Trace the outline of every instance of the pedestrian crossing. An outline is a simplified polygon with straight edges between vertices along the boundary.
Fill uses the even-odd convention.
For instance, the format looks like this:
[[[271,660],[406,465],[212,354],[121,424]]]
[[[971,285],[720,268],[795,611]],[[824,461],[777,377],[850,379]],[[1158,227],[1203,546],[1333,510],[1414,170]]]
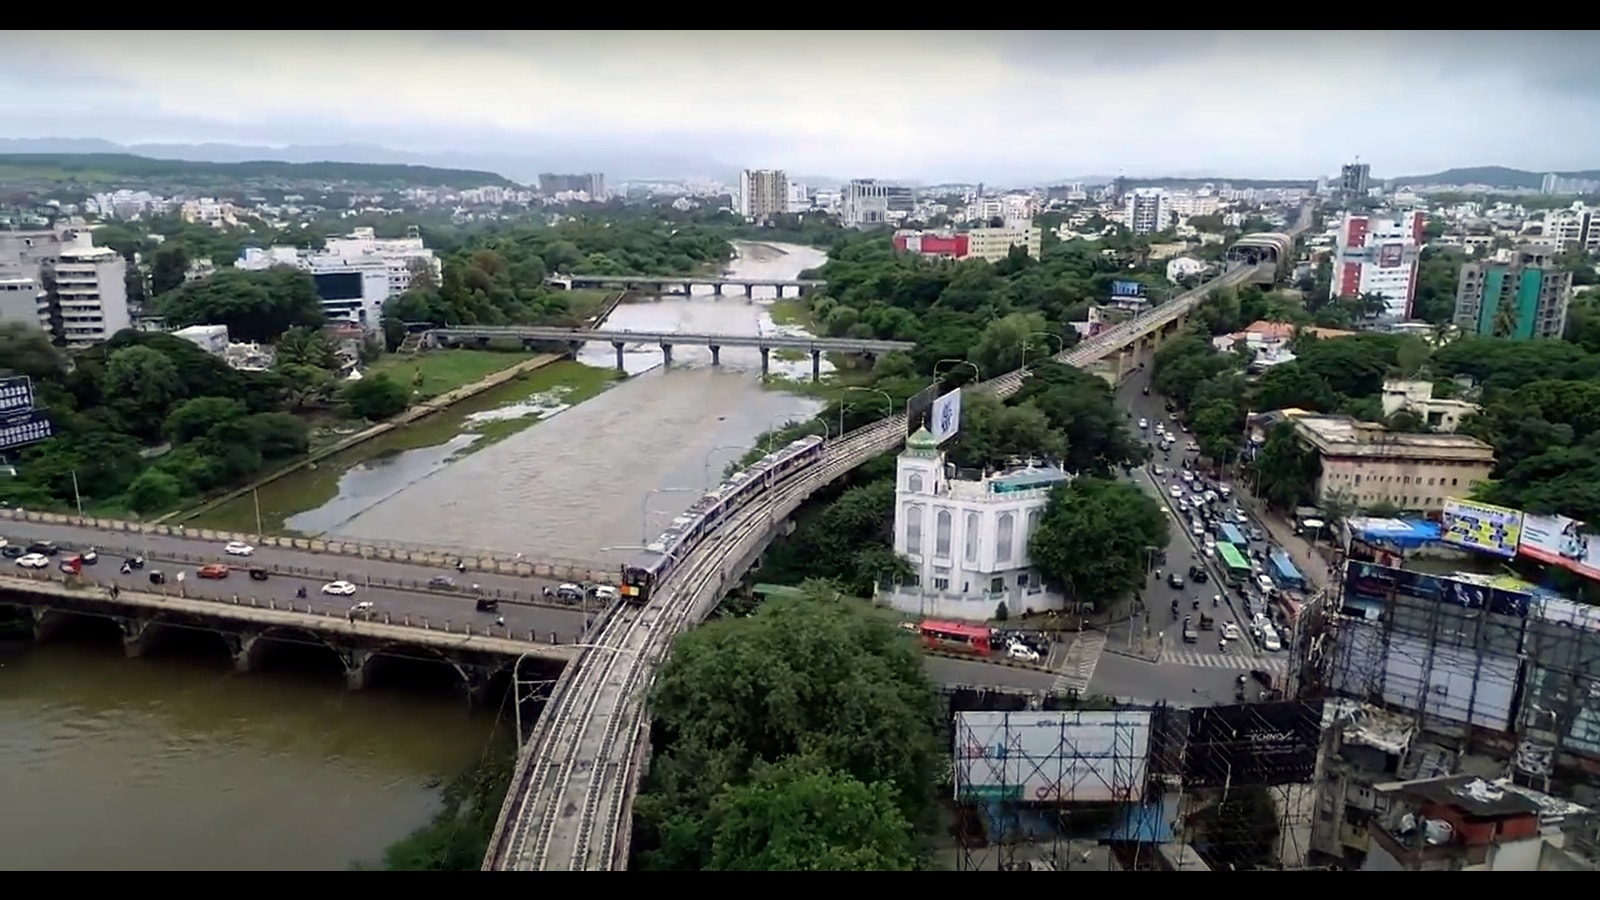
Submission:
[[[1187,650],[1167,651],[1161,658],[1161,664],[1180,666],[1244,670],[1259,669],[1275,673],[1287,671],[1288,661],[1283,655],[1263,656],[1252,656],[1242,653],[1205,653]]]
[[[1107,641],[1105,632],[1078,632],[1058,669],[1059,673],[1053,684],[1053,692],[1060,694],[1071,692],[1085,695]]]

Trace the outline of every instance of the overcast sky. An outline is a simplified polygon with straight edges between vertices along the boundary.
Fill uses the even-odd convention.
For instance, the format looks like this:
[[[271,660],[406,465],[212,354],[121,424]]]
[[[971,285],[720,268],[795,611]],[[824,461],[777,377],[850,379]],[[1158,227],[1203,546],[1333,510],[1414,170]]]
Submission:
[[[1454,166],[1499,164],[1540,171],[1600,168],[1600,32],[1444,32],[762,32],[350,32],[72,32],[70,53],[62,52],[60,33],[0,33],[0,137],[95,137],[124,143],[373,144],[416,152],[522,152],[536,159],[542,147],[575,140],[813,174],[944,180],[1030,180],[1094,174],[1307,177],[1328,173],[1358,155],[1380,176],[1426,173]]]

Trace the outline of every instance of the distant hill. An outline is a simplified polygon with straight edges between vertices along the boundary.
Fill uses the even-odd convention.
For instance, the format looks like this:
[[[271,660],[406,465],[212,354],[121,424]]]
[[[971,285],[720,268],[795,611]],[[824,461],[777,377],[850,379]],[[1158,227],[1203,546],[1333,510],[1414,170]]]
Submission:
[[[1539,190],[1546,173],[1529,171],[1500,166],[1454,168],[1432,174],[1395,177],[1384,179],[1395,185],[1476,185],[1513,190]],[[1559,177],[1600,180],[1600,170],[1584,170],[1579,171],[1555,172]]]
[[[327,161],[298,163],[264,160],[222,163],[172,159],[158,159],[122,153],[65,154],[0,154],[0,180],[46,179],[88,185],[138,180],[255,181],[343,184],[379,187],[434,187],[467,188],[496,185],[513,186],[514,182],[493,172],[429,167],[418,165],[352,163]]]

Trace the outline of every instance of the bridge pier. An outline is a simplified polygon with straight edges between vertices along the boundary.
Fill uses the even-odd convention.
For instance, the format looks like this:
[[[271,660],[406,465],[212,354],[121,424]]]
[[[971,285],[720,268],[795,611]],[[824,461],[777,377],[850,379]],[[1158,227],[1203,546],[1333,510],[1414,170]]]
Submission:
[[[663,352],[664,366],[667,367],[671,367],[672,363],[672,350],[673,348],[671,344],[663,343],[660,345]]]
[[[339,650],[340,658],[344,666],[347,690],[358,691],[364,689],[367,666],[374,654],[367,650],[361,649]]]
[[[723,284],[719,282],[712,285],[714,295],[720,297],[723,293]]]
[[[569,341],[567,345],[569,355],[576,362],[581,352],[584,343],[580,341]]]
[[[470,707],[479,708],[484,704],[492,675],[492,671],[488,667],[466,663],[452,662],[452,666],[458,674],[465,689]]]
[[[810,352],[812,367],[812,382],[816,383],[820,381],[820,373],[821,351],[813,348]]]
[[[709,346],[712,360],[712,366],[716,367],[720,366],[720,346],[714,344]]]
[[[748,299],[753,299],[754,285],[749,283],[744,284],[745,297]]]
[[[776,299],[784,299],[784,286],[780,284],[775,286],[776,294]]]
[[[41,642],[50,638],[60,626],[63,620],[63,615],[47,607],[31,607],[34,623],[33,634],[36,642]]]
[[[135,659],[141,657],[146,647],[146,637],[152,625],[151,619],[135,618],[121,618],[117,620],[122,632],[125,656],[130,659]]]
[[[770,347],[763,347],[758,348],[761,356],[761,376],[764,380],[769,377],[770,363]]]
[[[615,364],[616,370],[620,373],[626,373],[624,362],[624,344],[619,341],[612,342],[615,353]]]
[[[665,287],[664,283],[658,282],[654,284],[654,294],[659,297],[665,293]]]
[[[235,672],[241,674],[247,674],[253,669],[253,652],[259,637],[259,632],[249,631],[244,631],[234,635],[225,635],[232,657]]]

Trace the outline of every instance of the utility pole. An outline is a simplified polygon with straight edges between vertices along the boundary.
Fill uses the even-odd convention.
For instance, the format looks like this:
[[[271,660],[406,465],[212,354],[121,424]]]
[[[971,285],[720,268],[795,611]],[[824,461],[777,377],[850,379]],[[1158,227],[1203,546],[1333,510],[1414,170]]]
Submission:
[[[261,542],[263,533],[262,518],[259,500],[259,494],[258,489],[252,487],[252,494],[256,527],[256,539],[258,544]]]
[[[81,520],[84,516],[81,495],[79,488],[78,477],[74,468],[71,473],[76,508],[78,516]]]

